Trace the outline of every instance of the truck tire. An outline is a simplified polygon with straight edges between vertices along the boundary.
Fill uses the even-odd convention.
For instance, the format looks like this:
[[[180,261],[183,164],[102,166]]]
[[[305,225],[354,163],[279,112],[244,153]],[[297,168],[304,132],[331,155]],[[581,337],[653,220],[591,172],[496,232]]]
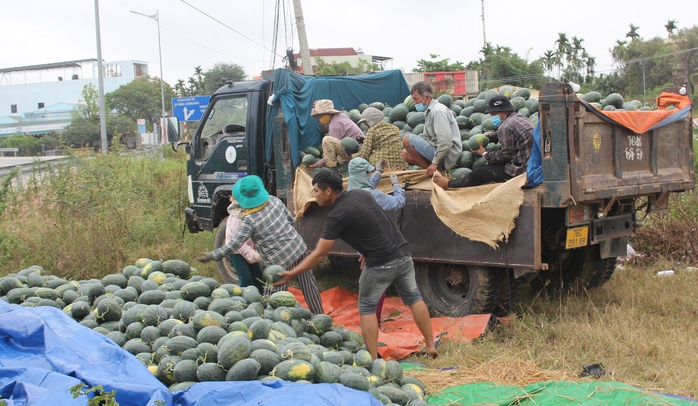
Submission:
[[[417,262],[415,266],[415,277],[422,296],[429,310],[432,317],[444,316],[453,317],[459,317],[474,314],[485,314],[493,312],[499,293],[499,287],[497,275],[491,268],[483,267]]]
[[[523,277],[515,278],[513,269],[489,268],[494,272],[499,272],[499,292],[497,301],[493,313],[496,316],[501,317],[516,313],[516,308],[519,302],[522,281]]]
[[[537,277],[531,284],[537,290],[545,289],[549,293],[577,291],[581,289],[594,288],[601,286],[607,282],[611,277],[615,269],[615,258],[600,259],[600,245],[589,245],[587,246],[575,249],[569,251],[567,257],[563,260],[553,264],[551,270],[547,272],[540,271]]]
[[[218,261],[215,262],[221,280],[225,283],[239,284],[237,273],[230,260],[227,256]],[[219,223],[214,240],[214,249],[217,249],[225,245],[227,222],[228,217],[226,217]]]

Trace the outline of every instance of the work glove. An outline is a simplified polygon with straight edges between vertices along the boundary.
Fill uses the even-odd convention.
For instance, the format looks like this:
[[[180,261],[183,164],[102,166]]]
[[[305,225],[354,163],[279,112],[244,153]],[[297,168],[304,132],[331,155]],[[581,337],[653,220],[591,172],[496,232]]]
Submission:
[[[399,183],[398,176],[394,174],[391,174],[390,177],[391,184],[394,185]]]
[[[382,174],[384,172],[385,166],[387,163],[388,162],[384,159],[382,159],[378,161],[375,166],[376,171]]]
[[[202,251],[201,256],[200,255],[197,259],[198,262],[202,262],[203,263],[208,262],[214,260],[213,253],[211,252],[203,252]]]

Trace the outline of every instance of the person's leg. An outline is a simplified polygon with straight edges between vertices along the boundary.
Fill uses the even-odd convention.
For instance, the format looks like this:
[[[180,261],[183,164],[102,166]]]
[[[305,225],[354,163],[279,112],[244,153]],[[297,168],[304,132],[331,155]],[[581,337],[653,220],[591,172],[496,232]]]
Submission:
[[[371,355],[373,360],[377,359],[378,329],[378,320],[376,316],[377,303],[391,282],[392,276],[392,272],[383,272],[383,269],[376,271],[376,268],[365,266],[361,274],[359,282],[359,306],[360,324],[366,349]]]
[[[254,284],[250,272],[249,265],[242,255],[238,254],[230,254],[230,260],[237,273],[239,281],[239,285],[242,287],[246,287]],[[262,291],[260,289],[260,294]]]
[[[373,360],[377,359],[377,349],[379,330],[378,323],[375,314],[369,314],[367,315],[360,315],[360,324],[362,336],[366,347],[366,351],[370,353]]]
[[[482,185],[490,183],[497,183],[504,182],[512,178],[510,175],[506,173],[504,164],[488,164],[477,168],[470,173],[462,177],[449,182],[449,187],[454,188],[474,186]]]
[[[384,291],[379,300],[377,306],[376,312],[376,316],[378,323],[378,327],[380,327],[382,314],[382,310],[384,302],[386,296],[386,292]]]
[[[338,164],[338,159],[337,161],[339,151],[345,152],[344,151],[339,140],[331,136],[325,136],[322,140],[323,158],[325,161],[325,165],[329,168],[335,168]]]
[[[431,164],[431,160],[434,159],[434,153],[436,152],[436,148],[425,139],[418,135],[410,134],[406,134],[402,139],[402,144],[406,153],[402,156],[409,164],[418,165],[423,169],[428,168]]]
[[[312,269],[297,275],[297,281],[304,296],[309,309],[314,314],[324,314],[319,288],[316,283],[313,271]]]
[[[429,312],[427,307],[423,300],[421,300],[409,306],[415,322],[418,328],[424,337],[425,345],[425,350],[427,354],[434,358],[438,357],[439,355],[434,343],[433,332]]]
[[[250,264],[248,263],[249,270],[253,285],[258,288],[260,292],[264,292],[264,280],[261,265],[257,262]]]
[[[433,333],[430,316],[427,308],[422,298],[416,283],[414,267],[413,262],[410,257],[405,257],[396,271],[397,275],[393,282],[404,304],[410,307],[414,321],[423,336],[425,344],[425,350],[431,357],[437,357],[439,354],[435,347]]]

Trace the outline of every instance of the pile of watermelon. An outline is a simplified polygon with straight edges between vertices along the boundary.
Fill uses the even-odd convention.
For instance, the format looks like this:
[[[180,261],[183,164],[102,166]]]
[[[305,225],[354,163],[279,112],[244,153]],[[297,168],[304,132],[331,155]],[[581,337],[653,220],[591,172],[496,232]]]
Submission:
[[[197,382],[209,381],[284,380],[305,383],[337,383],[359,390],[368,391],[385,404],[425,405],[425,386],[416,378],[404,375],[400,364],[395,361],[373,360],[363,346],[361,334],[334,325],[331,317],[323,314],[313,314],[298,303],[292,293],[283,290],[264,297],[254,286],[242,288],[233,284],[220,284],[214,279],[200,276],[187,262],[179,260],[160,261],[142,258],[133,265],[126,266],[121,273],[110,274],[101,279],[69,280],[46,274],[40,266],[33,266],[0,278],[0,300],[26,307],[52,306],[60,309],[81,324],[105,335],[139,359],[156,377],[173,391],[185,389]]]
[[[591,105],[603,111],[650,111],[653,109],[649,106],[645,106],[638,100],[633,100],[626,102],[623,97],[623,96],[617,93],[612,93],[603,98],[599,92],[591,91],[581,95],[577,94],[578,98],[587,102]],[[669,110],[676,108],[675,106],[668,106]]]
[[[478,148],[476,140],[488,151],[497,151],[501,146],[497,143],[489,143],[484,133],[496,130],[492,124],[490,115],[485,113],[490,99],[497,95],[504,95],[508,97],[517,112],[531,119],[534,125],[538,123],[538,100],[532,97],[529,89],[523,88],[516,91],[510,86],[503,86],[498,90],[492,89],[482,92],[475,98],[465,101],[459,99],[455,100],[448,94],[442,95],[436,100],[449,108],[454,116],[460,129],[463,146],[463,152],[455,167],[450,172],[450,177],[457,178],[463,176],[486,163],[485,159],[469,150]],[[401,103],[395,106],[389,106],[381,102],[363,103],[354,109],[340,111],[350,117],[356,124],[361,118],[361,114],[367,107],[374,107],[384,112],[384,121],[392,124],[399,128],[401,136],[409,133],[419,135],[423,133],[425,117],[424,112],[417,112],[411,94]],[[310,164],[315,162],[321,155],[321,150],[311,147],[301,152],[301,160]],[[417,166],[410,166],[409,169],[416,170],[422,169]],[[365,133],[367,128],[361,123],[360,127]],[[475,139],[469,144],[471,138]]]

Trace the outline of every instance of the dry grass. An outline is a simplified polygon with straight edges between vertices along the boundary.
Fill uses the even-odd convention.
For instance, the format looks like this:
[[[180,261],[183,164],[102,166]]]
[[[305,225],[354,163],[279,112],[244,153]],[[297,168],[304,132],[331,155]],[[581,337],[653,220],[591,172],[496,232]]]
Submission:
[[[670,267],[668,263],[632,265],[618,271],[605,287],[576,295],[562,296],[554,299],[537,296],[527,286],[524,290],[520,310],[520,316],[506,325],[501,325],[480,339],[464,344],[446,342],[440,349],[442,354],[437,360],[417,359],[436,368],[459,367],[451,371],[434,370],[410,373],[424,380],[430,392],[434,393],[451,386],[477,382],[493,382],[498,384],[521,385],[550,380],[583,380],[579,377],[584,365],[602,363],[608,372],[604,380],[623,382],[654,391],[694,397],[698,396],[698,381],[695,369],[698,364],[698,324],[694,322],[697,313],[695,289],[698,284],[698,274],[675,268],[676,276],[669,278],[654,277],[656,270]]]

